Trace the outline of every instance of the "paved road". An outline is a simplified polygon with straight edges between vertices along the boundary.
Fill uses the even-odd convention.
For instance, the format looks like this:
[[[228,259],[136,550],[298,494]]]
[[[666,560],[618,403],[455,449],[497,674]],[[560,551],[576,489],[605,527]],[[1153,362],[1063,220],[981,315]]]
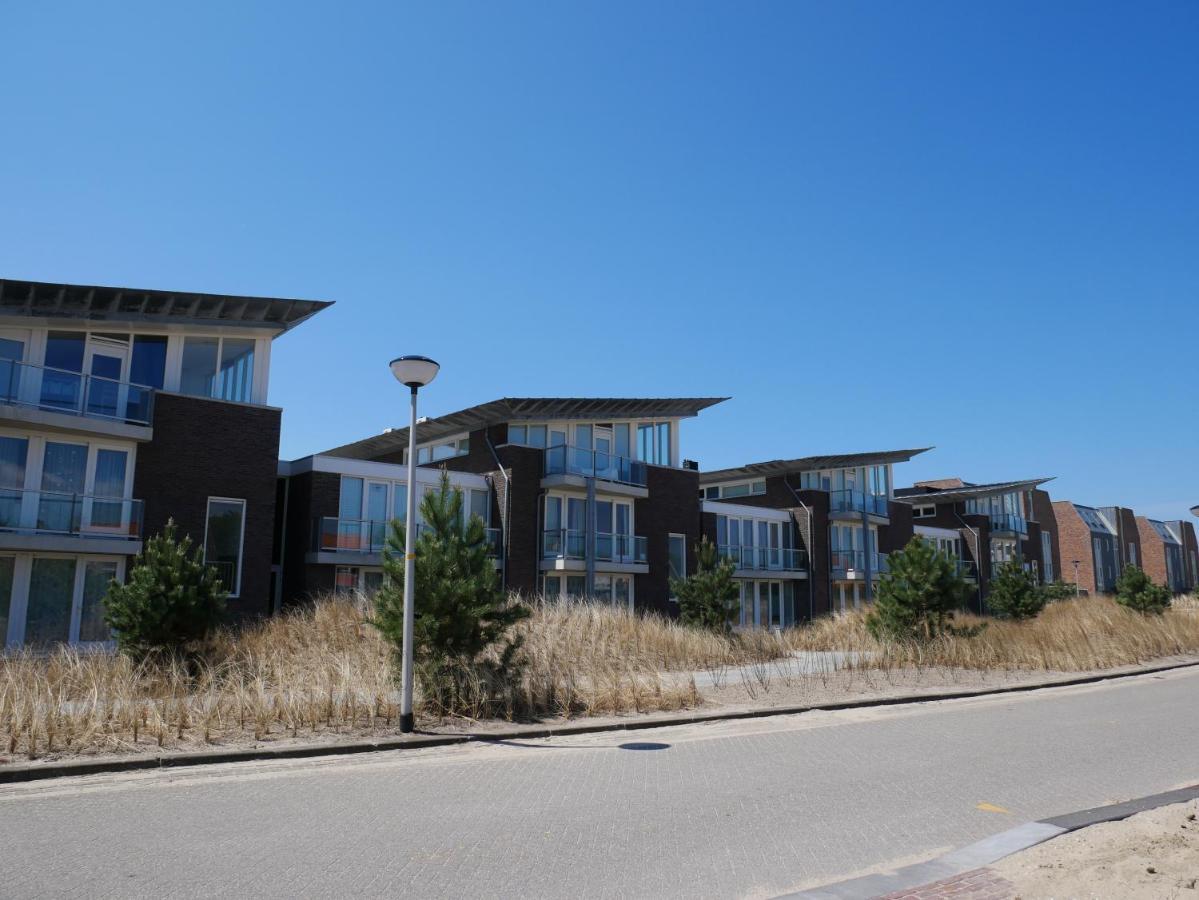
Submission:
[[[0,787],[0,896],[341,896],[360,895],[589,897],[768,896],[890,863],[908,862],[975,840],[1019,822],[1199,782],[1199,673],[1191,671],[1084,688],[1060,689],[1002,698],[840,713],[818,713],[642,732],[299,762],[249,764]],[[627,742],[660,742],[665,750],[621,749]]]

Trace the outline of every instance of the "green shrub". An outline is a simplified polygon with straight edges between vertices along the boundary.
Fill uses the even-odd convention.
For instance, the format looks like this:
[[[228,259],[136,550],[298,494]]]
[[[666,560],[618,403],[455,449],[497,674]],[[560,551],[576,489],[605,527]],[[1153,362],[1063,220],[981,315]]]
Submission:
[[[1078,590],[1077,585],[1063,582],[1059,580],[1045,585],[1041,588],[1047,602],[1075,598],[1078,594]]]
[[[420,507],[425,527],[415,544],[414,668],[426,698],[448,713],[478,702],[481,694],[493,696],[503,691],[519,666],[520,639],[509,633],[513,625],[532,614],[527,606],[510,601],[503,590],[489,551],[484,523],[475,515],[464,525],[462,519],[462,492],[451,485],[443,469],[439,489],[425,494]],[[375,596],[372,624],[382,632],[399,660],[403,649],[403,591],[405,576],[405,527],[398,519],[392,522],[383,558],[384,583]]]
[[[696,547],[697,571],[689,577],[670,579],[671,591],[678,598],[681,621],[685,624],[717,631],[728,632],[740,609],[739,588],[733,577],[735,566],[731,560],[718,558],[716,546],[705,536]]]
[[[933,546],[919,537],[914,537],[903,550],[889,555],[889,572],[883,573],[879,582],[876,600],[865,621],[871,635],[880,640],[928,640],[945,631],[952,631],[953,612],[965,604],[971,589],[957,571],[952,561]]]
[[[1154,584],[1142,569],[1134,565],[1127,565],[1117,580],[1116,587],[1116,601],[1122,605],[1143,614],[1160,614],[1170,607],[1172,600],[1171,592],[1167,587]]]
[[[1039,587],[1033,574],[1025,570],[1020,560],[1013,558],[1002,564],[995,570],[987,599],[987,603],[992,613],[999,618],[1021,620],[1033,618],[1039,614],[1048,600],[1046,593]]]
[[[175,523],[170,519],[162,533],[147,540],[141,554],[136,558],[126,584],[111,581],[105,600],[105,621],[113,631],[120,651],[140,661],[152,656],[190,652],[224,620],[227,594],[214,568],[204,564],[202,547],[192,548],[190,536],[177,541]]]

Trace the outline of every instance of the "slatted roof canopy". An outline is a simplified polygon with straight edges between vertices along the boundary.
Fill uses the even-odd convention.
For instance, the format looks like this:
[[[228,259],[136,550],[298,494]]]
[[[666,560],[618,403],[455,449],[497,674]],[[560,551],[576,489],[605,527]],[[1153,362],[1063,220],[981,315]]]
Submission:
[[[192,323],[273,329],[282,334],[333,303],[328,301],[241,296],[114,287],[90,286],[0,279],[0,315],[122,323]]]
[[[952,503],[1009,493],[1030,490],[1055,479],[1052,477],[1047,477],[986,484],[967,484],[960,488],[946,489],[939,489],[917,486],[896,491],[893,500],[910,504],[945,503]]]
[[[719,398],[502,398],[442,416],[418,422],[416,436],[418,444],[507,422],[529,421],[538,422],[573,420],[596,421],[694,417],[702,410],[729,399]],[[322,455],[367,459],[396,452],[407,446],[409,430],[406,426],[326,451]]]
[[[708,484],[746,477],[762,477],[795,474],[802,472],[904,462],[921,453],[928,452],[932,447],[914,449],[879,451],[836,455],[814,456],[793,459],[768,461],[748,464],[743,466],[700,473],[700,484]]]

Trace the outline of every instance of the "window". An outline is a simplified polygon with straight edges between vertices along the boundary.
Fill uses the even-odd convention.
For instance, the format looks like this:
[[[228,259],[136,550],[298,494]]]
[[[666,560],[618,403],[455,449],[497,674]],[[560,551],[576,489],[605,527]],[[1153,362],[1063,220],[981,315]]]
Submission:
[[[646,462],[661,465],[671,465],[671,426],[669,422],[661,423],[642,423],[637,426],[638,458]]]
[[[1052,544],[1051,537],[1049,532],[1042,532],[1041,536],[1043,568],[1046,583],[1050,583],[1055,580],[1052,556]]]
[[[467,521],[473,516],[478,516],[486,527],[490,522],[490,505],[488,491],[471,488],[468,493],[469,503],[463,506],[466,513]]]
[[[69,641],[72,606],[74,590],[76,560],[72,558],[46,557],[34,557],[32,564],[25,627],[25,643],[36,646],[44,646],[52,643]]]
[[[184,341],[180,382],[180,392],[189,395],[251,403],[252,396],[255,340],[246,338],[187,336]]]
[[[682,579],[687,576],[686,559],[686,536],[679,534],[668,534],[668,552],[669,572],[670,578]]]
[[[107,593],[109,583],[118,576],[118,565],[116,561],[98,560],[87,560],[84,565],[83,581],[80,607],[79,642],[104,642],[110,640],[111,632],[104,620],[104,599]]]
[[[360,570],[356,567],[342,566],[337,566],[335,570],[335,577],[334,592],[341,594],[350,593],[357,590],[358,586]]]
[[[164,335],[134,335],[129,379],[131,383],[159,389],[164,387],[168,338]]]
[[[245,501],[240,499],[216,498],[209,497],[205,538],[205,563],[216,568],[219,576],[231,597],[239,596],[244,531]]]
[[[1128,556],[1129,564],[1134,566],[1138,565],[1137,561],[1136,544],[1132,542],[1128,542]]]
[[[935,505],[921,505],[913,507],[913,518],[924,518],[935,517],[936,513],[936,509]]]
[[[11,599],[15,568],[15,557],[9,556],[0,558],[0,651],[4,646],[8,635],[11,607]]]

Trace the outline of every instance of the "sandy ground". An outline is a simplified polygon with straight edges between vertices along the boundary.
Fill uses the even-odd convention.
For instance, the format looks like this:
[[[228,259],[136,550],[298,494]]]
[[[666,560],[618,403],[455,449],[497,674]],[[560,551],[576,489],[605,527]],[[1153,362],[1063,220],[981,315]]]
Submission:
[[[1077,898],[1120,898],[1124,900],[1158,900],[1162,898],[1199,898],[1199,801],[1191,801],[1141,813],[1123,821],[1097,825],[1068,834],[1002,860],[990,868],[1013,885],[1020,900],[1073,900]]]

